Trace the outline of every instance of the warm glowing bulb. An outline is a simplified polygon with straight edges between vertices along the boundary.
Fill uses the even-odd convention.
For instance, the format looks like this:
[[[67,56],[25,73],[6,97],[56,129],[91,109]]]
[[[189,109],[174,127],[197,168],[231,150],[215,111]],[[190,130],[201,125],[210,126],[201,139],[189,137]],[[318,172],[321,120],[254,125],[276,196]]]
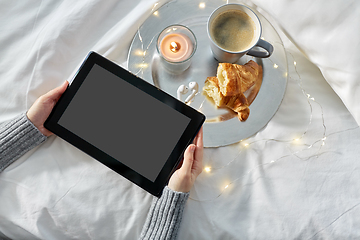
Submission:
[[[153,15],[158,16],[158,11],[155,11],[153,14]]]
[[[135,55],[140,56],[145,56],[146,52],[147,51],[143,51],[139,49],[140,50],[137,50],[135,51]]]
[[[148,66],[148,64],[146,63],[145,63],[138,64],[138,67],[141,68],[147,68]]]
[[[203,2],[202,1],[199,5],[199,9],[200,7],[202,9],[206,7],[206,4]]]
[[[250,145],[248,143],[244,143],[245,148],[246,147]]]
[[[207,172],[210,172],[211,170],[211,168],[209,167],[205,167],[205,169],[203,169]]]
[[[275,69],[279,67],[278,66],[277,64],[274,64],[274,67]]]
[[[226,189],[230,186],[228,185],[226,185],[225,188]]]
[[[297,61],[294,61],[294,65],[295,67],[297,63],[295,62]]]
[[[175,53],[179,51],[181,48],[181,47],[180,43],[173,41],[175,42],[171,42],[170,45],[170,50]]]
[[[295,139],[293,140],[295,141],[299,141],[301,139],[297,138]]]

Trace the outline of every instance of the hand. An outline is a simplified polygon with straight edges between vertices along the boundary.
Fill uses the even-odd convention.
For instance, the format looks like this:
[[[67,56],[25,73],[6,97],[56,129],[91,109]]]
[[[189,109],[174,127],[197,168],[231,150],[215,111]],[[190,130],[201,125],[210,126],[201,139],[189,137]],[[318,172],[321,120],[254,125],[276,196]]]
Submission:
[[[28,111],[27,114],[28,119],[37,127],[42,134],[48,137],[49,136],[53,134],[45,128],[43,124],[50,114],[53,108],[59,99],[66,89],[68,85],[68,81],[65,81],[62,85],[58,87],[39,97],[34,103]]]
[[[175,171],[171,177],[169,182],[168,187],[174,191],[181,192],[189,192],[191,189],[198,175],[202,172],[203,164],[203,129],[202,127],[194,140],[193,144],[189,145],[185,151],[184,155],[184,159],[181,168]]]

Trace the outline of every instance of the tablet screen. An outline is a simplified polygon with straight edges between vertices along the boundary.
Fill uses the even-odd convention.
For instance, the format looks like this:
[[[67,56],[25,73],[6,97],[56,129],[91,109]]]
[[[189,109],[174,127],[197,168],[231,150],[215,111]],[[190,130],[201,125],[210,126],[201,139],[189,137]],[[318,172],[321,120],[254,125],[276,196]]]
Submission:
[[[192,142],[205,120],[205,116],[198,111],[151,84],[138,77],[111,61],[94,52],[90,52],[75,75],[71,84],[56,104],[44,125],[47,129],[108,167],[149,192],[156,196],[160,196],[164,187],[179,163],[187,146]]]
[[[73,98],[59,119],[58,124],[65,128],[107,154],[134,170],[148,179],[154,182],[189,123],[191,119],[183,114],[160,101],[100,66],[96,64],[94,64]]]

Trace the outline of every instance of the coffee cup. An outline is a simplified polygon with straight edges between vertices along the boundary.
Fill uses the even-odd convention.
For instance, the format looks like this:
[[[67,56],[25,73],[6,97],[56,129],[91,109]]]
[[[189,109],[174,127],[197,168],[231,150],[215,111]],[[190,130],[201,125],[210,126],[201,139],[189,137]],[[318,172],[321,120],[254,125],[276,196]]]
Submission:
[[[207,23],[207,30],[211,48],[214,57],[220,62],[224,62],[233,63],[239,60],[239,58],[246,54],[252,56],[262,58],[270,57],[274,48],[270,43],[261,39],[262,28],[261,23],[257,15],[249,8],[240,4],[231,3],[223,5],[214,10],[210,16]],[[254,49],[256,46],[265,50],[265,51]]]

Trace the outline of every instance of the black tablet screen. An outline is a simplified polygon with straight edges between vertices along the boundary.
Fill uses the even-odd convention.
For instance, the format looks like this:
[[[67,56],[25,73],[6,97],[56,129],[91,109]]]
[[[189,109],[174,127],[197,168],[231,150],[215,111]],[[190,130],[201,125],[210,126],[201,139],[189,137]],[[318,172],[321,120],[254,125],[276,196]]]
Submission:
[[[86,141],[145,177],[154,182],[155,180],[189,123],[191,119],[153,97],[140,90],[136,87],[96,64],[95,64],[78,90],[76,94],[57,123]]]

